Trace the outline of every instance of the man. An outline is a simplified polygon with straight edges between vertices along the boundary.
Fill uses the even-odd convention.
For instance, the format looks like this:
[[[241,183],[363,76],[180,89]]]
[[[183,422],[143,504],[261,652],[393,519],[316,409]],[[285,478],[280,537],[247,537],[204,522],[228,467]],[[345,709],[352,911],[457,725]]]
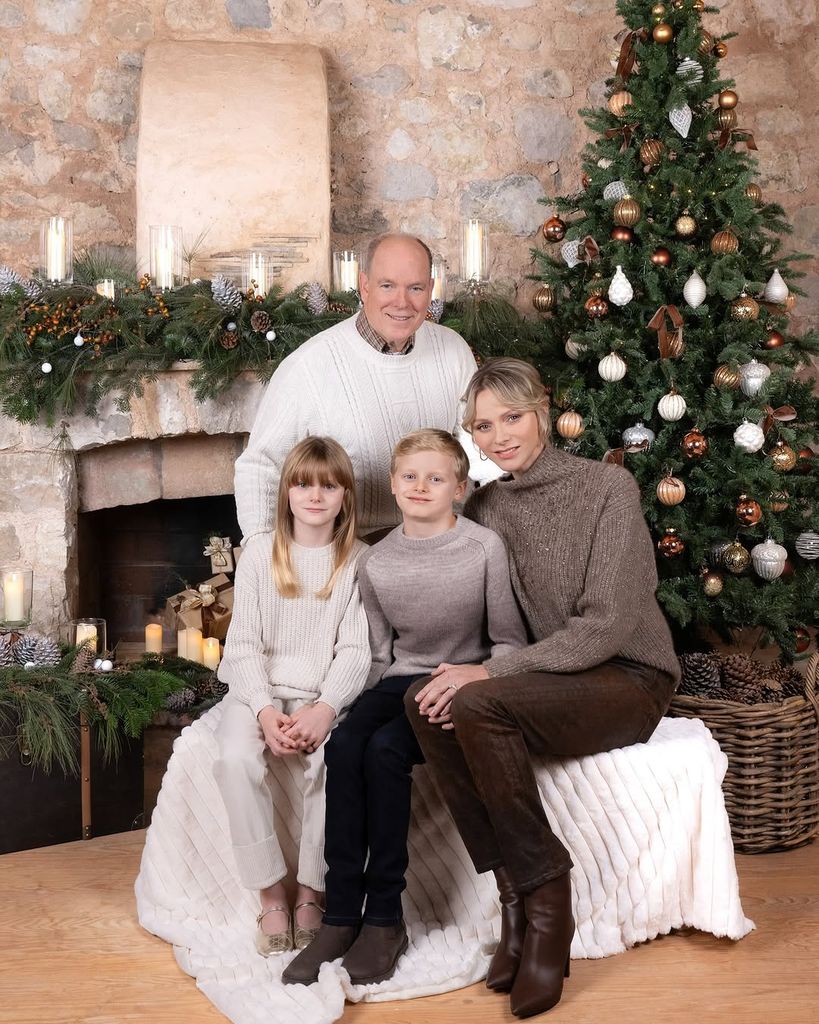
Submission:
[[[405,234],[385,234],[374,239],[367,250],[366,270],[358,277],[363,308],[359,313],[308,340],[282,362],[273,375],[258,410],[247,448],[236,463],[235,491],[239,521],[245,543],[251,536],[271,530],[282,463],[291,447],[305,436],[317,434],[336,438],[350,454],[356,475],[361,529],[365,533],[395,526],[400,519],[388,484],[391,450],[402,436],[426,426],[459,433],[470,455],[472,477],[478,479],[484,466],[476,460],[474,444],[459,430],[461,397],[477,365],[467,343],[454,331],[425,319],[431,296],[431,253],[423,241]]]

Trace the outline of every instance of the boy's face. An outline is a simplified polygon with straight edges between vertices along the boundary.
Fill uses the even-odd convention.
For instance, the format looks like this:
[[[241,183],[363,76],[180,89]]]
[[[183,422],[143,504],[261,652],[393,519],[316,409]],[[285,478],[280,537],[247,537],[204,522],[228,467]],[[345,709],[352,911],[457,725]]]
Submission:
[[[463,500],[467,481],[457,481],[455,469],[455,460],[449,455],[433,451],[421,451],[400,457],[396,461],[395,471],[391,475],[391,489],[405,521],[410,520],[428,521],[452,515],[452,503]]]

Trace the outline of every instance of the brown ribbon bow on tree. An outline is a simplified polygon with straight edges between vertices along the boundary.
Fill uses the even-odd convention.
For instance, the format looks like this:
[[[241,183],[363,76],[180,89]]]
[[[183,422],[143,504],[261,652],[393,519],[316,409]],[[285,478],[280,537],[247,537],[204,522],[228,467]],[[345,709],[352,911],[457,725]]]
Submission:
[[[763,431],[767,434],[776,421],[781,422],[787,422],[797,419],[797,412],[795,408],[789,405],[782,406],[775,409],[768,405],[764,406],[765,417],[763,423]]]
[[[630,144],[638,124],[626,124],[619,128],[608,129],[605,133],[606,139],[611,139],[617,136],[618,134],[622,134],[623,138],[620,149],[621,153],[625,151]]]
[[[675,348],[674,344],[675,340],[679,346],[682,342],[683,318],[675,305],[661,305],[648,323],[647,328],[657,332],[659,350],[661,358],[671,358]],[[666,317],[671,322],[673,333],[669,331],[666,322]]]
[[[723,130],[720,135],[718,145],[720,149],[725,149],[729,143],[740,143],[744,141],[749,150],[758,151],[753,134],[748,130],[737,128],[729,128]]]
[[[633,70],[636,59],[636,46],[639,41],[646,41],[647,33],[645,29],[631,31],[624,29],[614,37],[616,41],[622,43],[615,75],[626,83]]]

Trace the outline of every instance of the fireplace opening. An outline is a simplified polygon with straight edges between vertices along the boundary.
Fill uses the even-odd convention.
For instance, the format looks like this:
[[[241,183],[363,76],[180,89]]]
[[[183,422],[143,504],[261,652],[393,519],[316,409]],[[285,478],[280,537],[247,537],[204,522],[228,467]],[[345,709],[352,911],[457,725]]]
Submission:
[[[159,620],[164,612],[166,598],[190,585],[196,586],[212,575],[210,558],[202,553],[210,535],[229,536],[236,546],[241,538],[233,494],[205,497],[156,500],[148,503],[108,508],[80,513],[78,527],[79,589],[78,615],[104,618],[107,623],[108,645],[141,645],[144,641],[146,623]],[[166,649],[175,649],[176,638],[166,627],[164,637]]]

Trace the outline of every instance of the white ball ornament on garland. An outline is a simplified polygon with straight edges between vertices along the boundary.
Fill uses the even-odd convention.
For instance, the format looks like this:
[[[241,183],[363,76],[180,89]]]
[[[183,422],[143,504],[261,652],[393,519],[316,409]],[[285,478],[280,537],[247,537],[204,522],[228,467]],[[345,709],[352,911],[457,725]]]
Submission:
[[[733,437],[735,445],[747,453],[754,453],[760,451],[765,442],[765,436],[761,427],[747,420],[743,420],[742,424],[735,430]]]
[[[702,304],[706,297],[707,291],[705,283],[697,270],[694,270],[686,282],[683,288],[683,296],[690,307],[697,308]]]
[[[236,322],[232,321],[231,321],[227,323],[226,328],[227,331],[236,331],[237,327],[237,326]]]
[[[274,341],[276,338],[276,333],[273,329],[267,331],[265,336],[267,341]]]
[[[103,660],[104,659],[98,658],[94,660],[93,667],[96,670],[100,670],[102,666]]]
[[[787,285],[776,268],[765,286],[762,296],[766,301],[779,304],[784,303],[787,299],[789,294],[789,290]]]
[[[81,333],[77,333],[73,340],[73,344],[78,348],[83,346],[85,341],[84,337]]]
[[[769,367],[753,358],[750,362],[743,364],[739,367],[740,377],[740,388],[745,395],[752,397],[757,395],[772,372]]]
[[[798,554],[803,558],[807,560],[814,560],[819,558],[819,534],[813,531],[805,531],[798,536],[795,542],[795,547]]]
[[[640,421],[633,426],[625,429],[622,433],[622,438],[624,445],[628,448],[641,448],[645,450],[649,450],[655,439],[655,433]]]
[[[681,419],[686,412],[687,406],[684,398],[673,387],[670,392],[660,398],[657,408],[657,411],[661,418],[669,422],[675,422]]]
[[[41,372],[46,375],[50,374],[53,368],[51,363],[46,361],[42,363],[41,368]]]
[[[597,161],[597,166],[603,169],[607,169],[612,166],[613,162],[611,159],[606,158],[602,158]]]
[[[609,382],[615,382],[624,378],[627,371],[627,364],[618,354],[612,351],[606,356],[601,359],[598,364],[598,373],[603,380]]]
[[[625,306],[630,302],[634,294],[632,286],[623,272],[622,268],[619,264],[616,268],[616,272],[610,284],[608,291],[609,300],[618,306]]]
[[[751,550],[751,558],[754,570],[763,580],[771,581],[781,576],[784,571],[788,552],[785,547],[775,542],[772,538],[768,537],[765,542],[755,545]]]

